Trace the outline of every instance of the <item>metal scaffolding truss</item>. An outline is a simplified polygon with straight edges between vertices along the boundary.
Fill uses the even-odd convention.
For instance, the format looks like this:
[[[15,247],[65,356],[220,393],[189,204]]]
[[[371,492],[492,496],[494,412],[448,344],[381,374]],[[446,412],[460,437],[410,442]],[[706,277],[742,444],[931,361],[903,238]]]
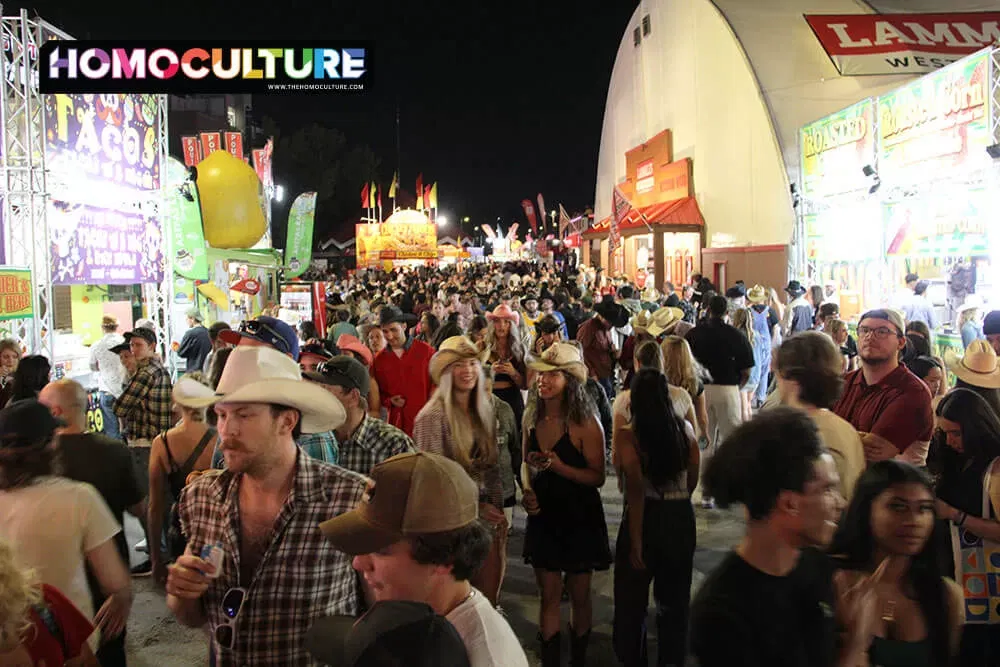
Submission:
[[[0,18],[0,37],[3,41],[2,70],[0,77],[0,124],[2,128],[2,153],[0,157],[0,212],[3,216],[3,244],[6,249],[6,265],[31,268],[35,319],[13,321],[15,329],[9,332],[19,338],[30,351],[55,358],[54,329],[49,230],[46,214],[49,199],[63,189],[65,180],[73,175],[52,173],[46,164],[45,146],[46,128],[44,109],[47,96],[39,93],[37,83],[37,59],[39,46],[50,39],[74,40],[71,36],[39,18],[31,18],[23,8],[19,15]],[[168,260],[162,283],[143,285],[143,301],[151,318],[156,325],[161,357],[169,360],[170,305],[172,292],[172,270]],[[166,211],[162,198],[168,148],[167,96],[159,96],[158,113],[158,156],[162,187],[156,191],[137,193],[132,205],[144,214],[159,219],[165,235],[169,232],[162,215]]]

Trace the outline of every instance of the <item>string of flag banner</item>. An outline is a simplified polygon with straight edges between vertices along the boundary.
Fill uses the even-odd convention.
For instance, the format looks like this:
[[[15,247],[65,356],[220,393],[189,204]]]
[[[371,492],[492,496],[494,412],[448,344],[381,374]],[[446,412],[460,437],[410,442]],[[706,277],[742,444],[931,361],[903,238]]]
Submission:
[[[383,213],[382,197],[383,189],[376,181],[369,181],[362,186],[360,195],[361,207],[365,212],[365,217],[370,221],[383,221]],[[438,209],[438,183],[424,184],[422,173],[417,176],[415,187],[416,199],[415,209],[423,212],[427,212],[432,221],[436,216]],[[398,210],[397,202],[399,191],[399,181],[398,172],[394,172],[392,180],[387,194],[392,203],[392,212]]]
[[[269,138],[264,147],[250,150],[249,156],[244,153],[243,136],[241,132],[203,132],[196,136],[181,136],[181,143],[185,166],[194,167],[216,150],[226,150],[234,157],[252,165],[266,193],[273,193],[273,176],[272,169],[273,139]]]

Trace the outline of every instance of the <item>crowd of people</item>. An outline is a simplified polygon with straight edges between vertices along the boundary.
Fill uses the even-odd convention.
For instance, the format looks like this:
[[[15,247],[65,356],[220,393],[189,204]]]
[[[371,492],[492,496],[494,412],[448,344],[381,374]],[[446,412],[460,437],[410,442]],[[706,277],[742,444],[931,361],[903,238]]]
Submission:
[[[47,359],[21,356],[17,342],[0,340],[0,659],[0,664],[123,664],[132,593],[122,521],[127,511],[143,524],[149,558],[131,573],[150,574],[164,587],[168,608],[183,625],[207,629],[212,665],[528,665],[524,649],[505,618],[502,591],[508,557],[521,557],[535,572],[540,602],[537,651],[544,667],[586,665],[593,623],[592,575],[614,567],[614,653],[624,666],[648,665],[647,611],[650,586],[656,605],[656,664],[803,666],[999,664],[997,553],[1000,540],[1000,337],[973,336],[963,357],[934,355],[927,326],[889,307],[863,313],[852,337],[829,293],[790,281],[782,291],[737,283],[721,292],[697,274],[686,285],[638,286],[588,269],[513,263],[444,269],[360,271],[331,282],[325,337],[308,321],[295,328],[269,312],[230,328],[189,312],[189,331],[173,349],[188,365],[176,383],[158,353],[156,327],[142,320],[122,336],[109,316],[91,359],[99,380],[104,434],[86,431],[87,392],[73,380],[50,381]],[[747,534],[690,599],[696,536],[695,501],[706,511],[739,503],[746,508]],[[610,475],[616,480],[625,508],[616,544],[611,544],[600,491]],[[526,515],[523,554],[508,554],[516,507]]]

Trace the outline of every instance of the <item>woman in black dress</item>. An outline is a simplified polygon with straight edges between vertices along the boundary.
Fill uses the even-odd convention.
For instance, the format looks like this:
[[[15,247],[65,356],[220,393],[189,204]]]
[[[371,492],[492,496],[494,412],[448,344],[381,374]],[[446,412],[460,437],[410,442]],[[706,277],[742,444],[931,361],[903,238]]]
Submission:
[[[592,623],[591,579],[594,570],[607,570],[612,560],[605,518],[599,490],[605,480],[605,442],[595,407],[585,388],[587,373],[579,348],[569,343],[555,343],[529,366],[539,372],[525,410],[523,426],[524,459],[536,473],[525,485],[523,503],[528,516],[524,550],[524,561],[533,566],[541,595],[539,620],[543,667],[558,667],[560,663],[560,608],[564,573],[572,607],[571,626],[571,666],[584,666]]]

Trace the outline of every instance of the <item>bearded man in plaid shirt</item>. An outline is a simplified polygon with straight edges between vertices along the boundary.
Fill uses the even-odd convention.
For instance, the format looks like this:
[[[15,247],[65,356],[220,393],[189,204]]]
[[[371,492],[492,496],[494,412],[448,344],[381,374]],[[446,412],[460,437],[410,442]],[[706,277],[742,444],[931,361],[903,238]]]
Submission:
[[[191,627],[209,626],[215,663],[220,667],[251,665],[317,666],[303,645],[305,634],[316,619],[330,615],[357,615],[361,609],[358,585],[349,556],[333,548],[323,537],[317,525],[359,504],[365,489],[365,477],[307,456],[294,442],[299,431],[320,432],[337,428],[347,418],[342,403],[322,388],[302,380],[298,365],[288,356],[268,347],[239,346],[231,353],[216,392],[185,378],[178,382],[177,402],[194,407],[213,405],[218,418],[218,430],[227,470],[213,470],[188,483],[180,497],[178,509],[183,533],[188,540],[187,552],[170,567],[167,584],[167,603],[180,622]],[[217,569],[202,550],[207,547],[221,550],[221,566]]]

